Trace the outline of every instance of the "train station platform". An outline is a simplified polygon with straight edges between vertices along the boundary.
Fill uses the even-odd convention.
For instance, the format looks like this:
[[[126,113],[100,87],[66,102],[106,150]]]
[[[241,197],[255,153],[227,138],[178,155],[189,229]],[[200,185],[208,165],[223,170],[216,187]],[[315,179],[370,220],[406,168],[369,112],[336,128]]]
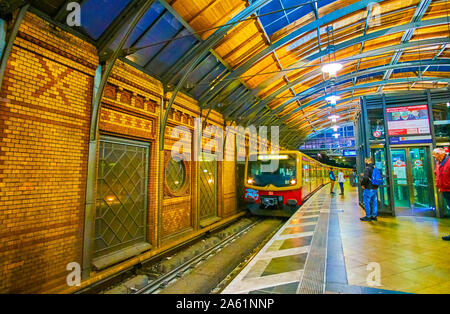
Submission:
[[[222,293],[227,294],[283,294],[338,293],[367,294],[390,293],[450,293],[450,265],[447,252],[450,248],[450,243],[441,240],[442,236],[450,233],[450,221],[436,218],[402,217],[379,217],[378,221],[363,222],[358,219],[364,214],[359,204],[356,189],[347,184],[345,196],[330,195],[328,186],[324,187],[312,196],[286,223],[234,279]]]

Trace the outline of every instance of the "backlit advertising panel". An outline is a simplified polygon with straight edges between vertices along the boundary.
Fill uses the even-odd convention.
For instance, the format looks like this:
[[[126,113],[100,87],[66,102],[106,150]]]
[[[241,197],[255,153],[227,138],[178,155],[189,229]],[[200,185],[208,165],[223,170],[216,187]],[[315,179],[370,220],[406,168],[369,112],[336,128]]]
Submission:
[[[429,120],[428,111],[427,105],[419,105],[417,106],[409,106],[390,108],[386,109],[387,113],[388,125],[388,135],[392,136],[401,135],[410,135],[429,134],[430,132]]]

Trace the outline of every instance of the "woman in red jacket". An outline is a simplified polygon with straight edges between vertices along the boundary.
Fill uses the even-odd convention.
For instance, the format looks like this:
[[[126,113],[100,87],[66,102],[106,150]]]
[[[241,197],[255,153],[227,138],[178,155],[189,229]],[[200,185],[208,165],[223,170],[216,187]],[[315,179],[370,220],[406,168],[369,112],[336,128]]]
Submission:
[[[448,156],[443,148],[436,148],[433,152],[433,157],[437,160],[436,167],[436,184],[438,189],[442,194],[446,202],[448,207],[450,207],[450,157]],[[450,241],[450,235],[443,237],[443,240]]]

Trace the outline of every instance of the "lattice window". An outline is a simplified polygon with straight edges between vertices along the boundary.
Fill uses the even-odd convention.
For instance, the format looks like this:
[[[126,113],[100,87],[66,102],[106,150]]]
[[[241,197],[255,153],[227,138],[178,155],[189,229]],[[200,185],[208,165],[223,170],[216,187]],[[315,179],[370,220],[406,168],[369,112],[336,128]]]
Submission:
[[[186,183],[186,168],[185,163],[181,160],[178,161],[172,158],[171,158],[167,164],[166,173],[166,179],[167,185],[172,193],[178,193],[182,190]]]
[[[200,162],[200,172],[199,176],[200,182],[199,181],[200,193],[200,219],[205,219],[217,216],[217,161],[204,161]]]
[[[95,227],[95,256],[99,256],[125,248],[140,242],[145,242],[146,238],[147,186],[148,161],[149,145],[143,143],[107,137],[102,137],[100,141],[98,176],[97,185],[97,197]]]

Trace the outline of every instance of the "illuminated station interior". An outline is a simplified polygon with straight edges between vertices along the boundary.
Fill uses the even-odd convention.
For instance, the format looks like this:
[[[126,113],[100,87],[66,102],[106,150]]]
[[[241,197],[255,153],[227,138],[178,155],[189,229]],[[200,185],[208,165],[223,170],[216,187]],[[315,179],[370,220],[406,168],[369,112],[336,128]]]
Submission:
[[[239,294],[450,294],[450,87],[450,2],[446,0],[0,0],[0,294]]]

